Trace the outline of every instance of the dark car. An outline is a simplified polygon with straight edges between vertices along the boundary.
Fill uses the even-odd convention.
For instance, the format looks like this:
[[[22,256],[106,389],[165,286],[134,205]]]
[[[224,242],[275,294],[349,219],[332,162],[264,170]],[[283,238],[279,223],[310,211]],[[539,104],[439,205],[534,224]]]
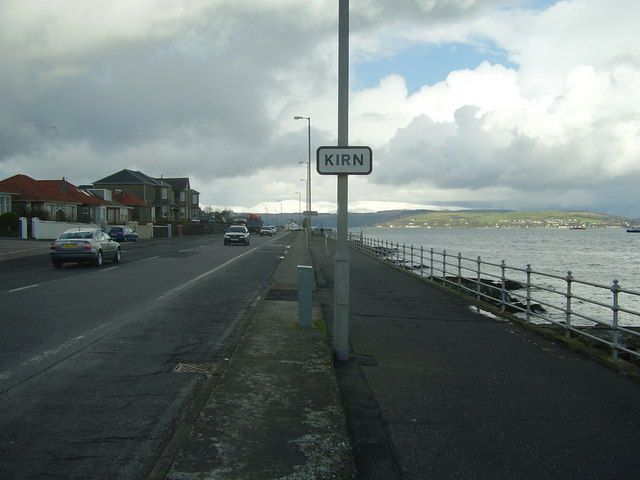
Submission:
[[[95,228],[77,228],[67,230],[62,234],[51,244],[50,253],[53,266],[57,268],[61,268],[64,262],[75,262],[79,263],[90,262],[99,267],[101,267],[105,258],[113,261],[113,263],[119,263],[121,259],[121,252],[119,244],[110,238],[110,236],[103,230]]]
[[[124,226],[114,226],[107,232],[112,239],[118,242],[126,242],[130,241],[137,242],[138,238],[138,234],[128,227]]]

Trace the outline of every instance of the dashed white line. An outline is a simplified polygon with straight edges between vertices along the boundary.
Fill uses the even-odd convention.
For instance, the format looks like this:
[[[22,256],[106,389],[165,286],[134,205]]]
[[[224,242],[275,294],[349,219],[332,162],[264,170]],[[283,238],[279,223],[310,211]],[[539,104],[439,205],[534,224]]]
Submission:
[[[41,284],[34,284],[32,285],[26,286],[9,290],[9,293],[15,292],[27,289],[34,288],[40,285]]]
[[[24,249],[16,250],[5,252],[0,253],[0,257],[2,255],[8,255],[25,252],[34,251],[46,251],[46,249],[34,248],[27,248],[29,249]]]
[[[222,264],[206,272],[195,277],[181,285],[170,290],[158,298],[158,301],[171,297],[177,293],[187,288],[204,278],[219,270],[253,252],[260,247],[253,247],[248,251],[238,256],[233,258]]]

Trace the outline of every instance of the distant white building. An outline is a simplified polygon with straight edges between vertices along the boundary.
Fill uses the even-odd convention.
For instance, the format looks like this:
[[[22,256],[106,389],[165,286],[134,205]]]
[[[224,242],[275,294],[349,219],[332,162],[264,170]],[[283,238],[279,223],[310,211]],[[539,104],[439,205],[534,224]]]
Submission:
[[[301,230],[302,228],[299,224],[293,221],[289,221],[284,227],[285,230]]]

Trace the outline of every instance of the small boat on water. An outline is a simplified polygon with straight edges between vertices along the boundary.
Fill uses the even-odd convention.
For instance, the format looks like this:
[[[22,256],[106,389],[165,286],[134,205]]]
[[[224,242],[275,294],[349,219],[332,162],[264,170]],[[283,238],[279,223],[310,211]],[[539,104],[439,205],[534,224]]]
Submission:
[[[636,227],[631,227],[626,229],[627,232],[630,233],[640,233],[640,226],[634,226]]]

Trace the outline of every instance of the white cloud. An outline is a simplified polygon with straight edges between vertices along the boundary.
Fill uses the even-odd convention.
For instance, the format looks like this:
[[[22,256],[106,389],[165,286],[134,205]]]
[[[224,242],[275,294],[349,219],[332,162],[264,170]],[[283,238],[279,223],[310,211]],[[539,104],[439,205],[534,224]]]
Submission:
[[[39,178],[67,177],[83,184],[123,168],[137,168],[150,175],[189,176],[202,194],[203,203],[248,208],[280,201],[297,203],[295,191],[304,191],[304,168],[297,163],[307,159],[306,122],[292,120],[294,115],[312,116],[312,149],[335,142],[337,123],[336,65],[337,3],[329,1],[146,0],[129,2],[7,0],[0,15],[0,179],[20,172]],[[503,50],[513,63],[510,68],[491,62],[452,72],[444,80],[409,94],[402,72],[380,79],[376,87],[352,92],[350,108],[350,142],[374,146],[374,171],[372,177],[353,179],[349,185],[352,203],[385,201],[387,205],[474,204],[499,206],[613,208],[629,213],[635,206],[635,182],[640,173],[640,41],[635,26],[640,4],[630,0],[612,3],[602,0],[565,0],[545,9],[527,10],[523,1],[429,1],[353,0],[351,18],[352,66],[360,59],[388,57],[417,42],[432,45],[455,42]],[[335,202],[335,179],[313,176],[313,202],[331,209]],[[252,186],[246,196],[235,195],[237,182]]]

